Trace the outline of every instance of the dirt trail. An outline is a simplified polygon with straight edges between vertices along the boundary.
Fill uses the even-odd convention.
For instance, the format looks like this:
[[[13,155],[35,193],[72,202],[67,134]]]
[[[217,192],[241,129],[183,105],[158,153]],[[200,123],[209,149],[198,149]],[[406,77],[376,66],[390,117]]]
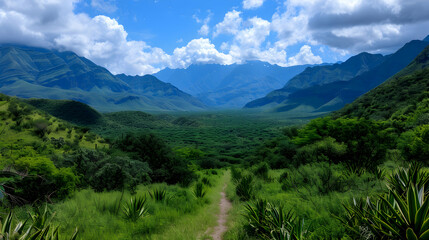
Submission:
[[[219,212],[217,223],[218,221],[218,226],[215,227],[211,236],[213,240],[222,240],[222,236],[227,230],[226,221],[227,223],[228,212],[232,206],[231,202],[226,198],[225,190],[227,185],[225,184],[221,193],[221,199],[219,204],[220,206],[220,214]]]

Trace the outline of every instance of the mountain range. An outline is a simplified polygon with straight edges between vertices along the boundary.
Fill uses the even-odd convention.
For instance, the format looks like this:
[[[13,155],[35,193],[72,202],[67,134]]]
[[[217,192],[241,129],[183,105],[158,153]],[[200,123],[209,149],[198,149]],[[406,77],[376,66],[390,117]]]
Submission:
[[[379,120],[385,120],[391,118],[396,118],[401,119],[406,115],[412,115],[413,120],[417,125],[429,123],[429,112],[426,111],[429,109],[429,45],[405,68],[383,83],[357,99],[352,103],[347,105],[340,110],[333,113],[334,117],[348,117],[367,118]],[[421,112],[419,108],[426,110]]]
[[[295,111],[308,112],[327,112],[337,110],[385,81],[407,66],[429,43],[425,41],[414,40],[406,44],[393,54],[385,56],[363,53],[353,57],[343,63],[330,66],[321,66],[309,68],[289,81],[283,88],[273,91],[263,98],[255,100],[246,104],[244,108],[264,108],[270,111],[283,112]]]
[[[153,76],[136,76],[114,75],[104,68],[99,66],[87,59],[79,56],[72,52],[62,52],[38,48],[8,45],[0,46],[0,92],[6,94],[24,98],[34,98],[65,99],[74,100],[88,104],[100,111],[109,112],[113,111],[134,110],[157,111],[172,110],[176,111],[191,110],[202,110],[206,108],[204,104],[190,95],[167,83],[162,82]]]
[[[240,108],[248,102],[264,96],[271,91],[281,87],[293,77],[306,69],[309,65],[304,65],[288,67],[282,67],[264,62],[256,61],[250,61],[243,64],[221,65],[218,64],[192,65],[185,69],[165,69],[153,75],[164,81],[170,83],[176,86],[180,89],[196,97],[207,105],[216,108]]]

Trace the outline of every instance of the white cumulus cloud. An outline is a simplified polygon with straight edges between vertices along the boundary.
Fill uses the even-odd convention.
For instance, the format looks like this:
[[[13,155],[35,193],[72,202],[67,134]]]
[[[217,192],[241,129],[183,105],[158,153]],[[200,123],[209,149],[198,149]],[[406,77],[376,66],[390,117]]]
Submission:
[[[262,6],[264,2],[264,0],[243,0],[243,8],[246,9],[253,9],[258,8]]]
[[[306,45],[305,45],[301,47],[300,52],[296,55],[292,57],[290,57],[288,61],[288,65],[292,66],[296,65],[313,64],[318,64],[322,63],[322,60],[320,56],[315,56],[312,51],[310,46]]]

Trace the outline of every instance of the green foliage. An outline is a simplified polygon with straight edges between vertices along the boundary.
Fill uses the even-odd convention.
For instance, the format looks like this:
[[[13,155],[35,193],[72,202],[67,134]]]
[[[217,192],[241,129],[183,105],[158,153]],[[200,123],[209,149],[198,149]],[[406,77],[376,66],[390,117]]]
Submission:
[[[304,240],[308,234],[307,228],[305,227],[303,219],[296,218],[291,211],[286,212],[283,208],[275,205],[264,200],[257,200],[252,204],[248,202],[245,206],[245,216],[248,221],[248,228],[251,235],[256,235],[259,239],[274,240],[284,240],[288,239],[297,240]]]
[[[384,159],[390,138],[383,132],[383,124],[372,120],[358,119],[344,119],[340,118],[334,120],[330,117],[326,117],[313,120],[299,131],[299,136],[293,139],[294,143],[301,145],[313,144],[327,137],[333,138],[324,143],[320,147],[325,154],[332,155],[333,160],[341,162],[345,164],[351,169],[366,169],[370,171],[377,169],[377,167]],[[347,147],[344,154],[344,148],[343,144]],[[334,144],[336,139],[339,144]]]
[[[429,236],[429,203],[427,191],[425,188],[428,182],[428,174],[418,165],[413,165],[408,169],[402,169],[390,177],[390,189],[387,195],[380,195],[374,203],[368,198],[366,202],[360,201],[354,201],[352,205],[345,205],[346,215],[338,218],[350,232],[356,236],[362,235],[361,226],[367,227],[373,236],[379,239],[427,239]]]
[[[121,189],[126,185],[145,183],[150,182],[150,173],[152,172],[147,163],[136,160],[133,160],[128,157],[122,156],[109,155],[101,151],[83,149],[79,149],[71,154],[67,155],[56,160],[57,165],[67,167],[74,167],[81,178],[80,185],[82,187],[90,186],[97,191]]]
[[[121,210],[122,201],[124,194],[124,192],[122,192],[122,193],[120,196],[113,199],[104,199],[99,198],[94,201],[96,209],[101,212],[107,212],[113,215],[118,216],[119,212],[120,208]]]
[[[150,168],[153,170],[151,176],[152,180],[156,182],[164,182],[172,184],[179,182],[187,186],[195,177],[194,173],[189,169],[185,160],[181,158],[176,157],[163,141],[159,138],[152,134],[147,134],[136,136],[127,134],[124,139],[117,140],[114,144],[114,146],[125,152],[129,153],[140,161],[148,163]]]
[[[263,162],[255,166],[253,173],[255,174],[255,176],[259,177],[266,180],[268,179],[269,165],[265,162]]]
[[[34,222],[25,230],[26,225],[29,219],[24,221],[20,221],[13,226],[13,221],[14,215],[11,211],[0,223],[0,239],[5,239],[36,240],[59,240],[59,226],[55,227],[52,225],[48,219],[48,212],[46,207],[43,213],[36,213],[35,215],[31,215],[31,218]],[[78,230],[76,229],[69,239],[74,240],[77,238]]]
[[[123,205],[123,209],[124,217],[128,220],[134,222],[135,222],[141,218],[145,217],[149,215],[147,206],[146,199],[145,197],[131,197],[129,203],[127,201],[127,203]]]
[[[126,180],[126,176],[123,170],[122,171],[122,167],[117,164],[113,163],[107,163],[98,170],[92,178],[91,176],[91,184],[96,191],[101,191],[105,190],[109,191],[117,189],[123,187]]]
[[[149,194],[152,199],[156,202],[164,202],[168,200],[167,191],[164,189],[158,188],[156,188],[151,191],[149,191]]]
[[[235,181],[236,187],[236,194],[240,199],[242,201],[247,201],[251,200],[255,197],[254,194],[254,188],[253,184],[254,180],[253,176],[248,174],[245,174],[240,178]]]
[[[62,168],[58,169],[53,163],[52,161],[44,157],[22,157],[14,160],[14,168],[19,172],[25,172],[26,174],[18,181],[13,182],[10,187],[14,190],[12,194],[22,199],[27,202],[33,202],[37,200],[44,200],[53,197],[64,198],[74,191],[78,182],[78,178],[70,168]]]
[[[416,161],[424,163],[428,163],[429,157],[429,124],[419,126],[412,130],[406,132],[402,134],[398,144],[398,147],[407,161]]]
[[[204,184],[201,182],[197,182],[195,185],[193,192],[194,196],[197,198],[204,198],[205,194],[206,196],[206,191],[204,187]]]

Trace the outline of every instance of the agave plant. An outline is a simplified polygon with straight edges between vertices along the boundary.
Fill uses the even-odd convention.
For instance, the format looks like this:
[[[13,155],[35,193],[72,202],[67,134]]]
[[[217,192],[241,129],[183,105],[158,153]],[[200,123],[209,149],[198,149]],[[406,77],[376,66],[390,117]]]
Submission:
[[[427,190],[425,186],[427,183],[427,174],[423,172],[419,166],[414,165],[407,169],[402,169],[390,177],[389,185],[390,189],[388,194],[381,196],[374,202],[367,198],[366,202],[354,200],[353,204],[350,206],[345,205],[346,215],[338,218],[347,229],[356,235],[361,235],[361,230],[362,226],[367,227],[374,236],[378,239],[406,239],[410,240],[419,239],[429,239],[429,201],[427,198]]]
[[[156,188],[151,191],[149,191],[149,194],[152,199],[156,201],[154,202],[164,202],[167,198],[167,191],[164,189],[160,189]]]
[[[2,223],[0,221],[0,239],[4,239],[7,240],[11,239],[28,240],[59,240],[59,227],[53,227],[49,222],[43,222],[43,226],[43,228],[38,229],[35,225],[42,223],[39,218],[37,219],[38,223],[34,223],[28,227],[24,233],[24,228],[28,221],[28,218],[25,222],[20,221],[13,227],[13,213],[9,211],[9,213]],[[70,238],[70,240],[74,240],[77,238],[78,230],[76,229],[74,233]]]
[[[399,195],[403,197],[412,183],[415,187],[418,188],[424,187],[425,191],[425,195],[429,195],[429,173],[423,170],[423,164],[416,162],[410,164],[409,168],[402,168],[395,173],[391,175],[388,181],[388,187]]]
[[[22,221],[17,223],[16,226],[12,226],[13,216],[12,212],[9,212],[9,213],[2,223],[1,221],[0,224],[0,231],[1,229],[0,235],[0,239],[16,239],[23,236],[23,234],[24,228],[28,220],[28,218],[26,221],[22,222]]]
[[[282,208],[277,206],[264,200],[259,200],[251,204],[249,203],[245,205],[246,212],[245,217],[249,220],[249,225],[252,230],[253,234],[262,239],[269,240],[302,240],[306,238],[308,231],[304,224],[304,220],[295,217],[292,211],[285,212]]]
[[[146,197],[130,197],[130,202],[123,205],[123,212],[126,219],[130,221],[134,222],[141,218],[149,215],[148,210],[147,204]]]
[[[205,191],[203,183],[199,182],[195,185],[195,187],[193,191],[195,197],[198,198],[204,198],[204,197],[206,194],[206,189]]]

